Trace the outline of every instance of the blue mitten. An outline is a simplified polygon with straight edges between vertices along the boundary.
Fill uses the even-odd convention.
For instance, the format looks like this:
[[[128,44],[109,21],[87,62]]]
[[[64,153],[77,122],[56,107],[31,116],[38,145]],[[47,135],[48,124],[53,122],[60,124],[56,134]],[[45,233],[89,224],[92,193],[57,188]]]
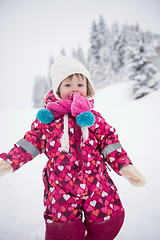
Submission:
[[[54,119],[54,114],[49,110],[45,108],[40,110],[39,110],[36,116],[38,120],[42,123],[47,124],[51,123]]]

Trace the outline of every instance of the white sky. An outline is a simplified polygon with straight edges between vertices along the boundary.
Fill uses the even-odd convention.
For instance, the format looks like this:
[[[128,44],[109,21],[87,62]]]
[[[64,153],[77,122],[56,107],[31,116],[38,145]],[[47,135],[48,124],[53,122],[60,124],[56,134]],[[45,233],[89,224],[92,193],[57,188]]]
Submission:
[[[138,22],[143,30],[149,30],[160,34],[160,0],[72,0],[0,0],[0,108],[19,108],[23,107],[28,108],[32,106],[31,100],[34,80],[36,75],[46,76],[48,72],[49,57],[51,53],[54,57],[59,54],[63,46],[69,56],[73,48],[77,48],[79,44],[86,50],[89,44],[90,30],[93,20],[98,21],[101,13],[109,26],[116,21],[123,23],[134,24]]]

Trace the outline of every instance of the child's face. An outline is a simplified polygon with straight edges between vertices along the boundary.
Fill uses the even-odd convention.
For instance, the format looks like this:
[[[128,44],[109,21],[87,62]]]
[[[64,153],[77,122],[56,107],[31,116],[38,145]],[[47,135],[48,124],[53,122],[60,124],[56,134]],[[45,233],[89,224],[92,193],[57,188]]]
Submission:
[[[75,74],[77,75],[73,75],[73,77],[70,77],[62,81],[62,82],[59,88],[59,94],[61,99],[66,99],[70,97],[72,95],[70,94],[77,93],[81,95],[81,96],[85,97],[87,96],[87,92],[86,79],[84,79],[81,75]]]

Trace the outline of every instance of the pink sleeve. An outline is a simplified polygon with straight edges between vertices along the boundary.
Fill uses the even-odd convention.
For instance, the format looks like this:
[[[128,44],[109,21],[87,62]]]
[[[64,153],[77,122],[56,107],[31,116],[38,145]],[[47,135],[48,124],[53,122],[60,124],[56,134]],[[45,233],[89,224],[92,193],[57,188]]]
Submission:
[[[37,119],[32,125],[31,127],[31,131],[28,131],[25,135],[23,139],[20,139],[8,153],[4,153],[0,154],[0,158],[7,161],[12,166],[14,171],[15,171],[21,167],[23,165],[29,161],[30,161],[39,154],[40,154],[44,151],[45,147],[45,137],[43,133],[41,128],[39,126],[41,125]]]
[[[100,152],[103,154],[104,158],[106,161],[112,168],[117,174],[121,175],[119,172],[122,167],[127,164],[129,164],[132,162],[131,161],[128,156],[126,151],[123,148],[119,140],[118,135],[116,132],[115,128],[112,127],[108,124],[106,122],[101,116],[98,112],[98,114],[96,120],[97,127],[96,132],[96,137],[98,140],[98,144]]]

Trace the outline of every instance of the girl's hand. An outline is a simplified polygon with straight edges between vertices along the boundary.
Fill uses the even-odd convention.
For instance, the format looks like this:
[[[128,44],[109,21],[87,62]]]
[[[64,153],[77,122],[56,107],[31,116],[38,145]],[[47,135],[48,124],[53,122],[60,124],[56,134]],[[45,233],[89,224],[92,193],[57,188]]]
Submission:
[[[120,174],[126,178],[132,185],[140,187],[144,186],[146,184],[146,180],[145,179],[141,174],[133,165],[129,164],[127,165],[121,168],[123,169],[120,170]]]
[[[0,177],[8,173],[9,173],[13,172],[13,168],[12,167],[9,163],[4,160],[0,159]]]

